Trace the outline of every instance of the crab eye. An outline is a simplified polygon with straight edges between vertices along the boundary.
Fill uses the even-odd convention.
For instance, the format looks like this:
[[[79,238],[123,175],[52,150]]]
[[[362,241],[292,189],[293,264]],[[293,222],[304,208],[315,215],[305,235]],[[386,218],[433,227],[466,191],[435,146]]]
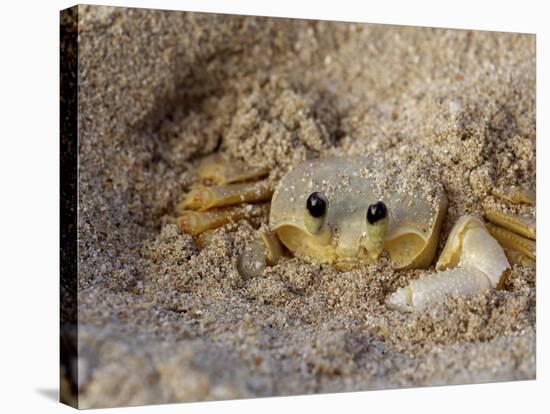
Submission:
[[[318,192],[313,192],[308,198],[306,204],[306,210],[304,219],[306,228],[310,233],[314,234],[318,234],[321,230],[325,221],[326,216],[328,207],[328,201],[322,193]]]
[[[314,192],[308,197],[306,205],[307,208],[312,217],[319,218],[325,215],[327,210],[328,202],[326,198],[322,193],[318,192]]]
[[[367,220],[369,224],[373,225],[380,220],[386,218],[387,214],[387,208],[385,204],[381,201],[378,202],[369,206],[367,212]]]
[[[378,201],[377,203],[369,205],[366,216],[367,224],[367,231],[370,239],[373,244],[377,245],[381,245],[387,232],[389,219],[388,218],[387,207],[382,201]]]

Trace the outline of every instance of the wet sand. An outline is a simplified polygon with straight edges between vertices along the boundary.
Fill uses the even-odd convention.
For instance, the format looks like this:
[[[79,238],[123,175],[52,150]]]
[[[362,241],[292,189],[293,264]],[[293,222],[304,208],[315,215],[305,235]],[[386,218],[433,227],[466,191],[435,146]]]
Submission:
[[[81,407],[97,407],[530,379],[535,379],[535,270],[515,265],[503,286],[469,298],[449,298],[421,313],[402,313],[387,308],[384,301],[390,293],[422,274],[424,270],[394,271],[385,260],[346,272],[289,256],[257,277],[245,280],[236,271],[238,256],[268,216],[251,223],[240,221],[217,230],[209,244],[202,250],[175,225],[175,205],[196,180],[193,172],[201,157],[217,151],[255,166],[267,167],[274,183],[301,160],[331,155],[367,154],[383,160],[389,172],[400,164],[443,186],[450,202],[440,241],[440,249],[454,223],[462,214],[480,214],[488,206],[535,216],[535,208],[504,203],[491,194],[492,189],[512,184],[535,189],[535,39],[533,35],[264,18],[80,6],[79,127],[79,347],[78,376]],[[414,185],[404,178],[402,186]]]

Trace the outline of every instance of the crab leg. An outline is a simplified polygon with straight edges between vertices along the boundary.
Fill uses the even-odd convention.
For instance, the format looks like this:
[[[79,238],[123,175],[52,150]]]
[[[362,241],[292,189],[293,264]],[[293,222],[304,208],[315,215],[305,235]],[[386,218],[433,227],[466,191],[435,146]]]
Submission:
[[[523,203],[531,205],[535,205],[536,198],[536,194],[533,190],[515,186],[510,186],[500,189],[495,189],[492,191],[493,195],[505,200],[509,201],[515,204]]]
[[[512,250],[524,255],[532,260],[536,260],[536,245],[535,241],[521,236],[504,228],[490,224],[488,224],[487,227],[490,233],[504,248]]]
[[[265,201],[270,199],[273,192],[272,186],[264,180],[260,182],[250,182],[207,187],[202,185],[195,188],[190,191],[185,198],[177,207],[180,212],[187,209],[203,211],[218,207],[222,207],[245,203]]]
[[[265,213],[265,206],[259,205],[247,205],[245,206],[231,207],[213,210],[213,211],[202,212],[187,210],[182,213],[176,220],[179,227],[184,232],[195,236],[212,229],[220,227],[228,223],[243,219],[248,219],[258,217]]]
[[[526,237],[533,240],[536,240],[536,227],[535,220],[531,218],[517,215],[507,214],[495,209],[485,209],[485,218],[494,224]]]
[[[254,168],[236,161],[229,162],[221,155],[219,153],[203,158],[197,169],[197,175],[203,179],[209,180],[216,184],[229,184],[239,182],[259,179],[267,176],[269,171],[265,168]]]
[[[506,255],[508,259],[511,264],[516,264],[532,268],[536,268],[536,264],[535,260],[521,253],[514,249],[509,249],[505,248],[504,250]]]
[[[534,267],[536,258],[536,224],[534,218],[511,214],[504,213],[495,209],[489,208],[485,210],[485,218],[491,223],[487,227],[492,236],[504,247],[508,258],[512,263],[519,264],[526,266]],[[493,194],[500,198],[511,202],[515,204],[524,203],[534,205],[536,196],[534,191],[518,187],[508,187],[501,190],[494,190]]]
[[[499,244],[490,234],[480,220],[472,216],[464,216],[454,226],[436,266],[437,272],[423,275],[418,279],[411,281],[409,285],[394,292],[387,300],[387,305],[398,310],[420,310],[443,299],[447,295],[470,296],[487,289],[497,287],[503,275],[510,266],[502,248]]]
[[[211,242],[215,233],[215,229],[208,229],[201,233],[196,235],[194,238],[194,240],[198,248],[202,250],[203,249]]]

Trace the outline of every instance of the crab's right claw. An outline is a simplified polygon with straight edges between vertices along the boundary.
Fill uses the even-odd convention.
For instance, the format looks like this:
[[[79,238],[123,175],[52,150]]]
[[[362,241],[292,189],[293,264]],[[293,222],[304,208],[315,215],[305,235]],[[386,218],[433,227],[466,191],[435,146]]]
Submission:
[[[386,301],[387,305],[398,310],[420,310],[443,299],[446,295],[465,296],[470,296],[492,287],[497,287],[502,277],[510,266],[502,248],[496,240],[490,234],[483,223],[474,216],[462,216],[453,228],[442,253],[436,265],[437,272],[421,276],[419,279],[411,281],[409,285],[394,292]]]

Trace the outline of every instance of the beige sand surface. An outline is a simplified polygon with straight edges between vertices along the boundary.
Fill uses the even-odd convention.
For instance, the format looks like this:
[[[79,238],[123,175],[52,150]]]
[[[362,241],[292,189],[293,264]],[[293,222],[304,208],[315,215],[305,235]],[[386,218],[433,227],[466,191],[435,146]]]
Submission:
[[[464,213],[480,214],[487,204],[535,216],[535,209],[502,203],[491,195],[491,188],[514,183],[535,189],[535,37],[531,35],[277,19],[81,6],[79,10],[80,31],[79,102],[79,346],[78,375],[81,407],[95,407],[527,379],[535,378],[535,271],[515,265],[503,289],[492,290],[469,299],[450,298],[422,313],[399,313],[384,306],[385,297],[423,271],[393,271],[384,260],[371,266],[346,272],[288,257],[259,277],[244,281],[236,271],[236,261],[246,242],[254,236],[255,228],[244,221],[218,229],[212,242],[202,251],[174,223],[174,206],[193,181],[193,170],[199,157],[217,150],[248,163],[270,167],[273,182],[302,159],[331,154],[370,154],[385,158],[389,170],[397,161],[442,183],[451,202],[443,230],[442,243],[457,218]]]

